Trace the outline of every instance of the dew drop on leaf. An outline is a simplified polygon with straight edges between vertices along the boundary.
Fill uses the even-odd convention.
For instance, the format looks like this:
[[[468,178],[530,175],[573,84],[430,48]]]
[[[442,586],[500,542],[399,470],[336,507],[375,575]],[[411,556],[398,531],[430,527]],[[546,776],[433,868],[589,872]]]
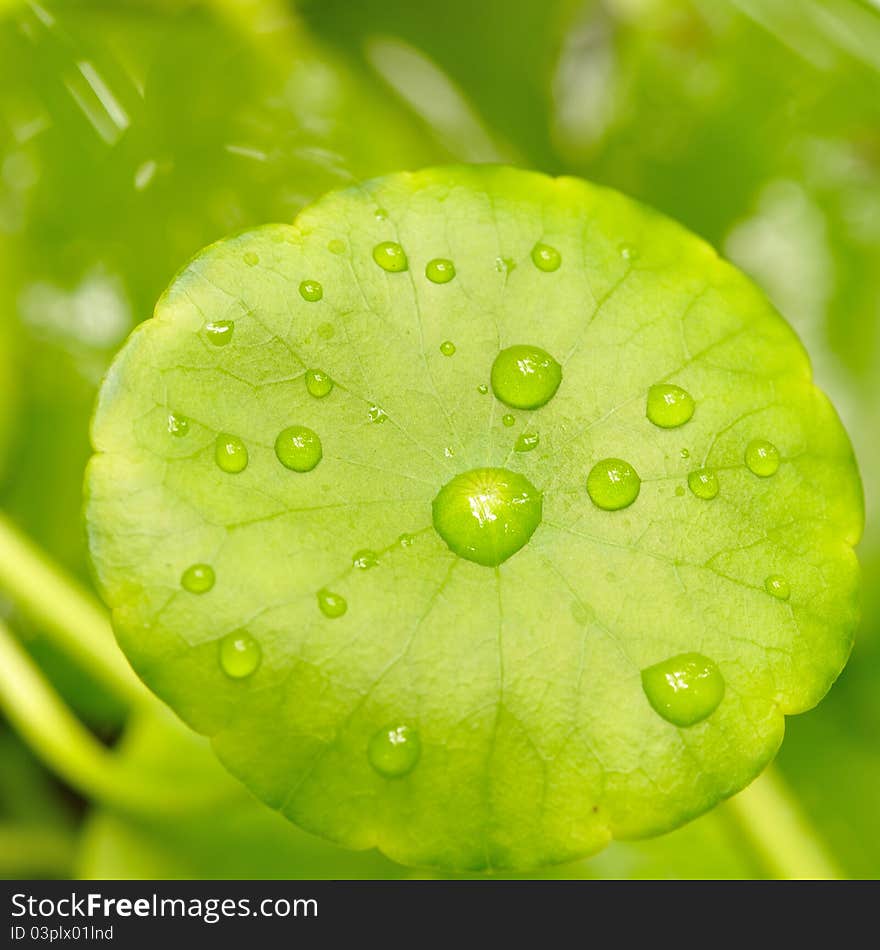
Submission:
[[[607,458],[595,464],[587,477],[587,491],[594,504],[603,510],[619,510],[627,507],[635,501],[640,492],[641,480],[633,467],[626,461],[615,458]]]
[[[481,384],[477,386],[477,390],[479,394],[484,395],[488,394],[489,388],[486,384]]]
[[[714,499],[719,493],[719,483],[718,478],[715,472],[709,469],[704,468],[693,471],[688,474],[688,485],[693,494],[699,498],[706,500]]]
[[[415,536],[409,533],[404,533],[399,536],[398,541],[399,545],[403,548],[407,548],[412,546],[415,542]]]
[[[373,259],[383,270],[394,273],[405,272],[408,268],[408,260],[404,249],[397,242],[386,241],[375,246],[373,250]]]
[[[540,270],[546,272],[554,272],[560,267],[562,261],[560,252],[557,249],[542,243],[538,243],[534,247],[531,253],[531,258],[535,266]]]
[[[341,255],[345,253],[346,247],[345,243],[342,239],[334,238],[329,241],[327,247],[329,251],[335,255]]]
[[[323,287],[317,280],[306,279],[301,282],[299,286],[299,292],[302,298],[309,302],[316,302],[321,300],[323,296]]]
[[[778,574],[774,574],[769,576],[765,579],[764,586],[766,591],[774,597],[781,600],[788,600],[791,594],[790,585],[786,578]]]
[[[651,386],[648,391],[646,410],[646,417],[655,425],[662,428],[674,428],[682,425],[690,420],[694,414],[695,404],[690,394],[676,385],[663,383]]]
[[[318,335],[322,340],[331,340],[335,334],[335,327],[330,323],[321,323],[317,329]]]
[[[220,433],[217,437],[215,444],[215,461],[219,468],[228,474],[237,474],[243,471],[248,465],[248,451],[243,441],[237,436],[224,433]]]
[[[384,409],[377,405],[373,405],[369,407],[368,414],[369,419],[371,423],[381,424],[385,422],[387,418],[387,414]]]
[[[514,426],[515,422],[515,417],[511,414],[507,413],[502,416],[502,424],[506,427],[510,427]]]
[[[455,277],[456,273],[455,267],[452,261],[445,259],[437,258],[428,262],[425,271],[426,277],[435,284],[444,284],[449,282]]]
[[[305,374],[305,382],[308,393],[316,398],[324,398],[332,391],[334,383],[331,377],[325,372],[319,369],[308,369]]]
[[[275,443],[275,452],[278,459],[285,467],[295,472],[304,473],[313,470],[321,460],[323,452],[321,440],[317,433],[307,427],[299,425],[294,425],[283,430],[277,437]]]
[[[762,478],[774,475],[778,470],[780,463],[780,456],[777,447],[767,440],[755,439],[750,442],[745,451],[745,463],[752,473]]]
[[[181,577],[181,585],[187,592],[198,594],[206,593],[212,589],[215,583],[215,573],[213,569],[210,565],[201,563],[192,565],[185,570]]]
[[[697,653],[684,653],[668,659],[642,670],[641,676],[644,692],[655,711],[669,722],[680,727],[691,726],[707,718],[718,706],[723,698],[725,686],[723,678],[716,665],[709,659]]]
[[[325,589],[318,591],[317,597],[318,605],[321,612],[327,617],[333,619],[343,616],[347,610],[347,600],[341,595]]]
[[[370,549],[361,549],[354,554],[352,560],[352,566],[357,569],[364,570],[368,570],[377,567],[379,562],[378,553]]]
[[[454,355],[456,351],[456,345],[451,341],[447,340],[442,342],[440,346],[440,352],[445,356],[450,357]]]
[[[259,666],[262,658],[262,650],[257,640],[246,631],[240,630],[227,635],[220,640],[219,651],[219,660],[221,668],[226,675],[234,679],[243,679],[253,674]]]
[[[539,436],[537,432],[522,432],[515,441],[514,448],[515,451],[521,453],[529,452],[536,448],[539,443]]]
[[[176,437],[183,437],[189,432],[189,420],[184,416],[180,414],[171,412],[168,416],[167,421],[167,429],[170,434]]]
[[[496,357],[492,367],[490,381],[494,393],[499,400],[512,408],[533,409],[543,406],[554,396],[562,380],[562,369],[559,363],[546,351],[536,346],[528,345],[515,345],[502,350]]]
[[[205,326],[205,330],[208,340],[215,346],[224,346],[231,342],[234,329],[234,321],[226,319],[209,322]]]
[[[243,256],[244,263],[250,267],[256,266],[259,262],[259,257],[256,253],[252,252],[246,252]]]
[[[369,763],[376,772],[386,778],[398,778],[406,775],[416,766],[421,754],[421,745],[418,732],[407,725],[389,725],[375,733],[369,742],[367,752]]]

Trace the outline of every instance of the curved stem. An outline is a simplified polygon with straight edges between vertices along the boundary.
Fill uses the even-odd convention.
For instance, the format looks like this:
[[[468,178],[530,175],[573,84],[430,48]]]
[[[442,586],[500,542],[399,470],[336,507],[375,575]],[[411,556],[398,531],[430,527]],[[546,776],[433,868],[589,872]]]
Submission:
[[[175,788],[174,784],[134,770],[124,765],[86,730],[42,676],[27,654],[4,625],[0,622],[0,709],[38,757],[52,770],[83,795],[127,812],[152,813],[203,807],[222,799],[215,790],[207,788]]]
[[[748,787],[729,801],[726,807],[731,811],[750,844],[772,877],[790,880],[836,880],[843,876],[833,859],[826,851],[824,844],[801,811],[777,769],[771,766]]]
[[[148,694],[125,661],[115,642],[105,610],[84,590],[54,564],[16,528],[5,515],[0,514],[0,588],[15,604],[53,639],[54,643],[93,676],[113,695],[126,704],[142,701]]]

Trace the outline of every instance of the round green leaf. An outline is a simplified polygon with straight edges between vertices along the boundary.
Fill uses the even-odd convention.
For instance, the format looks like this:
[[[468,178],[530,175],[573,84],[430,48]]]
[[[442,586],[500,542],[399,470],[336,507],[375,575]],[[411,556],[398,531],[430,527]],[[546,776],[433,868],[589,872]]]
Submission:
[[[90,551],[121,645],[144,681],[197,730],[210,736],[220,759],[262,799],[306,828],[354,848],[376,846],[400,862],[462,870],[533,867],[597,851],[613,837],[644,836],[673,828],[746,785],[773,756],[782,738],[784,717],[818,703],[846,661],[856,617],[862,494],[849,443],[794,334],[749,281],[683,228],[609,190],[506,168],[454,167],[392,176],[325,197],[290,225],[271,225],[212,245],[185,269],[120,353],[101,391],[87,483]],[[537,409],[512,409],[493,394],[490,376],[498,353],[518,345],[547,353],[559,368],[558,385]],[[288,468],[276,452],[279,434],[301,426],[320,438],[321,458],[308,472]],[[653,424],[646,413],[651,388],[668,384],[689,395],[694,410]],[[253,653],[246,676],[225,673],[222,657],[230,637]],[[216,581],[206,593],[185,590],[180,579],[192,565],[210,565]],[[747,450],[758,442],[772,446],[780,463],[772,474]],[[215,347],[205,328],[222,320],[235,324],[229,343]],[[452,261],[455,277],[438,284],[425,273],[429,261]],[[560,265],[549,272],[532,259],[537,243],[558,252]],[[469,471],[476,476],[454,482],[452,516],[444,522],[442,488]],[[718,493],[692,490],[693,471],[713,474]],[[334,385],[317,397],[307,384],[319,369]],[[767,590],[768,576],[788,582],[787,600]],[[236,465],[221,465],[217,447],[233,445]],[[303,280],[321,284],[319,300],[301,295]],[[522,435],[537,436],[530,451],[515,450]],[[497,518],[517,534],[503,544]],[[392,269],[380,249],[397,246]]]

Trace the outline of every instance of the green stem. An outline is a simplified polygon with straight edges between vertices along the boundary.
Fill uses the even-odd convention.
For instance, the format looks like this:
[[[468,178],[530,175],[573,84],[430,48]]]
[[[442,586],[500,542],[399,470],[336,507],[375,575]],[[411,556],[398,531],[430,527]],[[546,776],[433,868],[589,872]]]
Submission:
[[[165,782],[121,764],[115,755],[98,742],[63,703],[7,628],[0,622],[0,708],[24,740],[45,764],[84,796],[124,811],[146,814],[205,807],[218,801],[219,797],[214,789],[198,788],[177,789],[172,782]]]
[[[733,814],[751,846],[772,877],[790,880],[836,880],[843,876],[832,857],[828,854],[818,834],[801,811],[777,769],[771,766],[748,787],[728,802],[727,807]]]
[[[115,642],[105,610],[86,592],[53,563],[16,528],[8,518],[0,513],[0,589],[53,640],[55,644],[126,705],[143,701],[148,694],[125,661]]]

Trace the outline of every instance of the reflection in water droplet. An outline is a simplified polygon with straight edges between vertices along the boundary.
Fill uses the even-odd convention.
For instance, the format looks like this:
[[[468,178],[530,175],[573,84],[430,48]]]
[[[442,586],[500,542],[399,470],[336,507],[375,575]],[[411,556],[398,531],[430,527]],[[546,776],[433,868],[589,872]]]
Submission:
[[[760,477],[769,477],[776,473],[780,464],[780,456],[777,447],[767,440],[755,439],[750,442],[745,451],[745,462],[750,471]]]
[[[512,427],[515,423],[515,417],[511,414],[507,413],[502,416],[502,424],[506,427]]]
[[[531,253],[531,258],[535,266],[540,270],[546,272],[554,272],[561,266],[561,255],[558,250],[546,244],[538,243],[534,247]]]
[[[521,453],[530,452],[538,446],[539,442],[539,436],[537,432],[524,432],[519,435],[514,444],[514,451]]]
[[[309,302],[316,302],[321,300],[323,296],[323,287],[318,281],[308,279],[302,281],[299,286],[299,292],[302,298]]]
[[[386,241],[375,246],[373,250],[373,259],[384,271],[396,273],[403,272],[408,269],[408,260],[404,249],[397,242]]]
[[[305,374],[305,382],[308,393],[316,398],[324,398],[332,391],[334,383],[331,377],[323,371],[318,369],[308,369]]]
[[[205,325],[205,331],[209,342],[216,346],[225,346],[231,341],[234,329],[234,321],[230,320],[217,320],[209,323]]]
[[[440,346],[440,352],[445,356],[450,357],[454,355],[456,351],[456,345],[451,341],[447,340],[442,342]]]
[[[189,421],[185,416],[175,413],[169,413],[167,419],[167,429],[170,434],[176,437],[183,437],[189,432]]]
[[[786,578],[778,574],[774,574],[767,577],[764,582],[765,590],[774,597],[781,600],[789,600],[791,592],[789,583]]]
[[[428,279],[434,283],[439,284],[444,284],[451,281],[456,275],[456,271],[452,261],[438,258],[430,261],[426,266],[425,274]]]
[[[367,751],[369,763],[377,773],[386,778],[397,778],[405,776],[416,766],[421,754],[421,745],[418,732],[405,724],[388,725],[375,733],[369,742]]]
[[[378,424],[381,424],[385,422],[387,418],[387,413],[382,408],[377,405],[373,405],[369,407],[368,414],[370,422]]]
[[[221,668],[226,675],[234,679],[241,679],[252,675],[260,665],[262,653],[259,643],[248,633],[242,629],[227,635],[221,639],[219,647],[219,659]]]
[[[713,713],[723,698],[725,687],[723,678],[717,667],[711,660],[697,653],[684,653],[642,670],[641,677],[644,691],[651,705],[658,714],[668,721],[680,727],[691,726],[705,719]]]
[[[633,503],[639,495],[641,482],[640,478],[632,466],[626,461],[615,458],[609,458],[596,463],[587,477],[587,491],[594,504],[604,510],[619,510],[627,507]]]
[[[218,467],[225,472],[235,474],[242,472],[248,466],[248,451],[243,441],[236,436],[224,433],[220,433],[217,437],[215,444],[215,460]]]
[[[341,595],[325,589],[318,591],[317,597],[318,605],[320,610],[327,618],[334,619],[343,616],[347,610],[347,600]]]
[[[693,494],[699,498],[706,500],[714,499],[719,493],[719,483],[718,478],[715,472],[709,469],[704,468],[690,472],[688,475],[688,484]]]
[[[379,563],[379,558],[378,553],[370,549],[362,549],[355,553],[352,560],[352,566],[357,569],[364,570],[368,570],[377,567]]]
[[[555,394],[562,380],[562,367],[551,355],[541,348],[530,345],[514,345],[503,350],[497,355],[493,363],[490,380],[494,394],[500,401],[513,408],[534,409],[545,405]]]
[[[191,593],[200,594],[208,592],[213,588],[215,581],[215,574],[211,566],[206,564],[194,564],[187,568],[183,573],[181,577],[181,586],[187,591]]]
[[[246,252],[243,256],[244,263],[249,266],[252,267],[256,266],[259,262],[259,258],[257,254],[253,252]]]
[[[693,398],[683,388],[670,384],[665,383],[652,386],[648,390],[646,409],[646,416],[654,425],[664,428],[674,428],[682,425],[691,419],[694,413],[695,405]]]
[[[479,468],[457,475],[442,487],[432,503],[433,524],[437,532],[455,554],[485,566],[496,566],[520,550],[529,540],[540,523],[542,514],[542,495],[524,476],[502,468]]]
[[[278,459],[284,466],[290,470],[301,473],[309,472],[315,468],[322,458],[322,444],[318,434],[306,426],[294,425],[283,430],[275,440],[275,452]]]

